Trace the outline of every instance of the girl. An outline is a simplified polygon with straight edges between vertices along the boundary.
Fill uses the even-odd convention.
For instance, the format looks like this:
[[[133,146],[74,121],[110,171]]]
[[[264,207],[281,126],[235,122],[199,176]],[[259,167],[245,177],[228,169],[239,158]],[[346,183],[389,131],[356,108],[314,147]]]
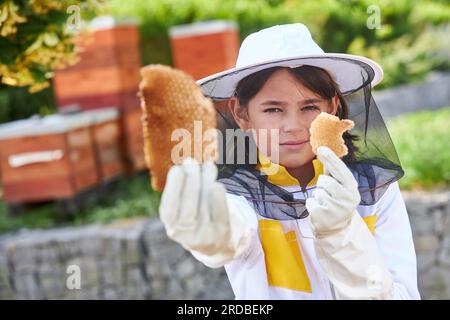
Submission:
[[[227,100],[225,107],[217,105],[225,127],[253,133],[244,146],[253,143],[257,146],[256,162],[249,161],[251,154],[246,147],[245,162],[219,165],[211,163],[198,164],[192,158],[170,169],[161,201],[160,215],[169,237],[191,252],[195,258],[213,269],[224,266],[236,299],[419,299],[416,270],[416,259],[407,212],[397,182],[403,173],[388,133],[371,94],[371,86],[381,82],[383,72],[378,64],[366,58],[352,55],[325,53],[313,40],[306,26],[298,23],[271,27],[249,35],[242,43],[235,68],[208,77],[198,81],[205,95],[216,101]],[[308,141],[310,124],[320,112],[328,112],[342,119],[349,118],[355,122],[355,129],[343,136],[350,153],[341,160],[328,147],[319,147],[315,156]],[[263,139],[264,129],[278,132],[276,138]]]

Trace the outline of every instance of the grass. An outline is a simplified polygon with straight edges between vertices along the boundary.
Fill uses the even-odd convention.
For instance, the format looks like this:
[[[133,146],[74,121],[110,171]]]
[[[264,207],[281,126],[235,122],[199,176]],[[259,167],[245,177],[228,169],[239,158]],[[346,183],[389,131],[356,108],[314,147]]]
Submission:
[[[105,224],[117,219],[136,217],[149,217],[156,216],[160,198],[160,193],[152,190],[150,186],[148,174],[144,173],[131,177],[121,177],[112,192],[108,193],[108,198],[98,199],[92,204],[85,207],[81,210],[73,217],[65,217],[60,214],[53,203],[34,205],[26,212],[19,215],[11,215],[7,213],[7,209],[4,203],[0,201],[0,234],[10,231],[14,231],[23,228],[46,228],[66,226],[82,225],[92,223],[100,223]]]
[[[401,116],[388,122],[388,128],[400,159],[405,175],[399,182],[401,188],[406,189],[423,189],[446,188],[450,187],[450,106],[436,110],[431,111],[420,111],[406,115]]]

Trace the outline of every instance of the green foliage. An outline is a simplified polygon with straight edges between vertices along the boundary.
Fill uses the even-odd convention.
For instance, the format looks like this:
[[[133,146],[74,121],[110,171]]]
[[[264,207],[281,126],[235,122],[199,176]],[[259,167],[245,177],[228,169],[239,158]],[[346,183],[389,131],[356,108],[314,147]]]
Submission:
[[[111,0],[111,9],[116,16],[134,16],[140,18],[141,28],[143,62],[171,64],[170,43],[167,32],[170,26],[207,20],[222,19],[235,21],[239,24],[241,39],[259,29],[277,24],[301,22],[309,27],[314,37],[323,49],[328,52],[345,52],[364,55],[380,63],[385,71],[385,80],[378,88],[388,87],[399,84],[420,81],[431,69],[450,69],[448,35],[448,24],[450,20],[450,6],[447,1],[435,0],[288,0],[284,1],[244,0],[186,0],[182,1],[172,0],[154,0],[150,1],[134,0],[123,1],[119,0]],[[376,13],[373,8],[380,10],[380,29],[368,28],[368,18],[371,22]]]
[[[92,17],[96,13],[101,12],[103,0],[0,0],[0,123],[17,119],[28,117],[33,114],[46,114],[55,110],[55,105],[52,90],[49,86],[53,70],[63,68],[77,61],[77,55],[75,51],[74,40],[78,30],[83,31],[81,22]],[[78,20],[80,24],[74,25]],[[39,92],[35,95],[29,94]]]
[[[161,193],[151,190],[149,175],[146,173],[132,177],[124,177],[119,180],[117,191],[108,195],[108,200],[98,203],[84,209],[81,213],[77,215],[74,224],[99,223],[107,223],[116,219],[129,218],[139,216],[144,216],[148,217],[157,215]]]
[[[450,187],[450,107],[446,107],[435,111],[421,111],[395,118],[388,123],[390,133],[397,150],[401,163],[405,171],[405,176],[399,181],[401,188],[408,189],[421,188],[426,189],[444,187]]]
[[[36,93],[32,94],[29,93],[27,87],[11,87],[4,90],[0,90],[0,123],[7,122],[19,119],[27,118],[35,114],[46,115],[55,112],[55,103],[52,88],[46,88]]]
[[[77,31],[81,30],[81,22],[83,17],[92,15],[92,13],[100,10],[101,1],[97,0],[1,0],[0,5],[0,84],[8,86],[30,86],[30,92],[36,92],[48,86],[53,70],[65,67],[76,62],[77,58],[74,41]]]

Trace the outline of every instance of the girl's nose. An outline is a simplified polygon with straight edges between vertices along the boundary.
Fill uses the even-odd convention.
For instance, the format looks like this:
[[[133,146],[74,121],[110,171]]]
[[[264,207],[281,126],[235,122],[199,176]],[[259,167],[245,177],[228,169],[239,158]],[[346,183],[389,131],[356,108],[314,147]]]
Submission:
[[[289,133],[297,132],[306,130],[308,129],[305,124],[304,120],[300,114],[293,112],[289,112],[291,113],[286,113],[286,114],[283,120],[282,131]]]

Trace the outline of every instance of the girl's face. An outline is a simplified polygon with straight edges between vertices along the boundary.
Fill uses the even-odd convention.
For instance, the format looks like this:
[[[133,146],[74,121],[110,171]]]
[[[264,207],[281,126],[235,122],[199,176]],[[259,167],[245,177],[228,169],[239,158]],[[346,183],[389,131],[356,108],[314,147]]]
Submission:
[[[320,112],[327,112],[335,115],[339,101],[337,95],[329,101],[323,98],[303,85],[284,68],[273,73],[260,90],[249,102],[243,117],[242,113],[242,107],[238,106],[237,98],[231,98],[231,108],[235,119],[243,132],[253,128],[253,134],[259,150],[267,155],[273,162],[278,163],[287,168],[294,168],[299,167],[313,160],[315,156],[309,141],[310,136],[309,129],[312,122]],[[278,139],[271,139],[270,129],[279,129]],[[266,135],[262,135],[260,129],[269,129]],[[240,108],[240,112],[236,108]]]

